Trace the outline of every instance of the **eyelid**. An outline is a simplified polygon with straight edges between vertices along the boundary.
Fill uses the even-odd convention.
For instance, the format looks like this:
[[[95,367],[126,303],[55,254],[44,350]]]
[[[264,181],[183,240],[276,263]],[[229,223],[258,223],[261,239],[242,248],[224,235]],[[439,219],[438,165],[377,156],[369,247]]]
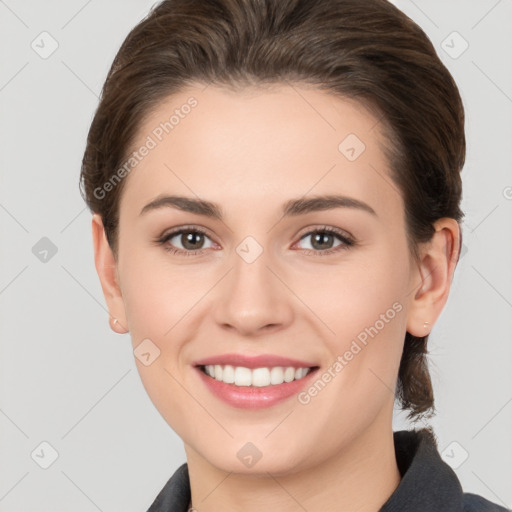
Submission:
[[[157,240],[164,238],[167,238],[171,235],[175,236],[181,232],[185,231],[196,232],[206,235],[211,238],[212,236],[210,232],[207,228],[197,225],[184,225],[175,228],[171,228],[164,230],[162,234],[157,237]]]
[[[305,236],[310,235],[317,232],[326,232],[331,233],[337,235],[342,238],[344,238],[348,241],[355,244],[355,238],[348,232],[340,228],[328,225],[313,225],[305,228],[298,236],[300,241]]]

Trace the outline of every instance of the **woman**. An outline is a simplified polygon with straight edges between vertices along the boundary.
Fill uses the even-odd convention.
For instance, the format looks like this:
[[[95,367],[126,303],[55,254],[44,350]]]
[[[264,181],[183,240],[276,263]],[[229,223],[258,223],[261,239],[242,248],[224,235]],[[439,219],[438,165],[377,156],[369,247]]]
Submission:
[[[395,397],[414,420],[431,415],[434,403],[426,356],[428,335],[446,303],[461,244],[461,172],[465,156],[464,111],[457,87],[422,30],[386,0],[170,0],[161,2],[126,38],[111,67],[88,137],[81,174],[83,195],[91,211],[96,266],[115,332],[130,333],[142,383],[162,416],[183,440],[187,458],[151,505],[150,512],[239,510],[494,511],[506,510],[474,494],[464,493],[454,472],[440,458],[432,429],[392,432],[392,414]]]

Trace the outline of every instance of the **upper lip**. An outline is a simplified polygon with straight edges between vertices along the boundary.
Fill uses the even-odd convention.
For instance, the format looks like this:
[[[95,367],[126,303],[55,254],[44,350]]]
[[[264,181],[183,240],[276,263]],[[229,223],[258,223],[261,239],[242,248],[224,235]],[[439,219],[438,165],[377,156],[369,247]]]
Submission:
[[[218,365],[226,365],[239,366],[254,369],[264,367],[284,367],[307,368],[314,367],[315,365],[309,362],[270,354],[263,354],[256,356],[246,356],[246,355],[231,353],[233,354],[224,354],[210,357],[196,361],[192,364],[195,366]]]

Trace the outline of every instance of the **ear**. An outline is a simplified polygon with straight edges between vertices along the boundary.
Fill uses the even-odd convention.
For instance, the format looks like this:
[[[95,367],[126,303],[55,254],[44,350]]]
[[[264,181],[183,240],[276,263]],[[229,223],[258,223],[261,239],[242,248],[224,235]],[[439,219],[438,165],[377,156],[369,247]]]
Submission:
[[[93,214],[92,221],[92,234],[94,250],[95,265],[99,278],[110,316],[109,322],[112,330],[120,334],[128,332],[125,309],[117,272],[117,264],[111,248],[107,240],[101,216],[98,214]]]
[[[414,269],[412,276],[413,292],[414,296],[411,300],[407,320],[407,331],[414,336],[421,337],[425,336],[429,333],[447,301],[454,272],[459,256],[461,239],[460,238],[460,227],[456,220],[451,218],[441,218],[434,224],[435,232],[431,240],[420,247],[420,262]]]

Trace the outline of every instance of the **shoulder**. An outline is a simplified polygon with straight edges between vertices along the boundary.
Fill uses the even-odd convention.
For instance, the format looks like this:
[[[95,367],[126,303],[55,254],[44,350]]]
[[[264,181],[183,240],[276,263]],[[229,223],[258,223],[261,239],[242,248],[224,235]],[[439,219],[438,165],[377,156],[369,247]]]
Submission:
[[[147,511],[148,512],[186,512],[188,507],[191,496],[190,484],[187,463],[184,463],[178,468],[167,482]]]
[[[491,502],[484,498],[478,495],[471,493],[463,493],[463,512],[510,512],[510,510]]]
[[[460,482],[455,472],[442,458],[438,449],[437,438],[431,428],[416,430],[406,430],[394,432],[395,453],[397,463],[401,476],[401,480],[397,488],[379,512],[395,512],[399,511],[430,512],[448,511],[459,512],[512,512],[512,511],[473,493],[464,492]]]

